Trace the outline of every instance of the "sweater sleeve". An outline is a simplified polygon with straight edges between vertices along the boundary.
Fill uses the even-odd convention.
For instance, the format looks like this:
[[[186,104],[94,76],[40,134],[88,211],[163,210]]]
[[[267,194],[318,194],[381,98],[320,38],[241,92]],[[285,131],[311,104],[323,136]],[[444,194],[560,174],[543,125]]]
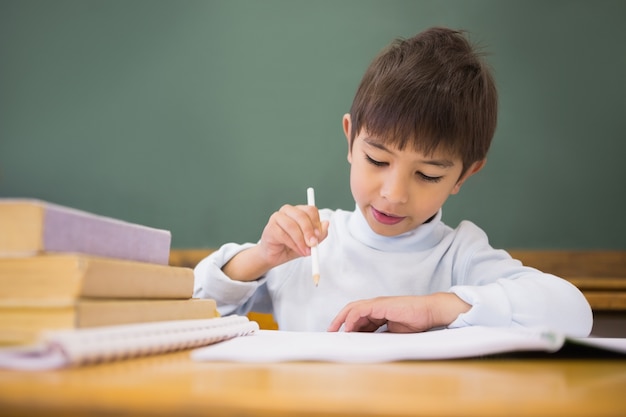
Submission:
[[[546,327],[563,333],[572,337],[584,337],[590,334],[593,322],[592,311],[585,297],[574,285],[563,279],[523,265],[504,251],[490,248],[485,234],[481,231],[463,260],[464,266],[460,268],[458,283],[449,290],[473,307],[467,312],[460,315],[448,327],[461,327],[473,325],[503,326]]]
[[[194,290],[193,297],[198,298],[207,298],[214,299],[218,306],[218,310],[221,315],[238,314],[247,314],[254,307],[255,311],[265,312],[271,310],[271,301],[267,292],[264,277],[254,281],[246,282],[231,280],[222,270],[223,266],[238,253],[255,245],[251,243],[241,245],[230,243],[223,246],[198,263],[194,270]]]

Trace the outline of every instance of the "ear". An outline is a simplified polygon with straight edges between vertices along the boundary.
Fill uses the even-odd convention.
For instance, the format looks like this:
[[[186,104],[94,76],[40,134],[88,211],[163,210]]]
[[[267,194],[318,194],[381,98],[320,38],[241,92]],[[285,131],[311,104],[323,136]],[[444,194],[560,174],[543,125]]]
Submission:
[[[477,161],[472,164],[464,174],[457,182],[451,192],[452,195],[456,194],[460,191],[461,187],[466,180],[473,175],[480,171],[484,166],[486,162],[486,159],[482,159],[484,160]]]
[[[348,152],[347,159],[350,164],[351,162],[352,157],[351,152],[350,134],[351,132],[351,118],[349,113],[345,113],[343,117],[342,122],[344,134],[348,143]]]

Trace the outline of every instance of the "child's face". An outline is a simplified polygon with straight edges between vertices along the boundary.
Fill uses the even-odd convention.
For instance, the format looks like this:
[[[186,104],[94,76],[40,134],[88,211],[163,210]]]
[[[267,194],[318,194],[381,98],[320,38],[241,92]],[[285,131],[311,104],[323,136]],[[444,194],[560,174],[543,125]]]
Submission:
[[[353,197],[373,231],[383,236],[396,236],[416,228],[433,216],[442,206],[449,195],[458,193],[463,182],[470,176],[482,168],[484,161],[477,162],[469,168],[462,178],[460,176],[463,168],[462,161],[459,157],[438,153],[427,155],[408,149],[401,150],[384,144],[377,138],[371,136],[363,129],[355,138],[347,157],[351,165],[350,181]],[[344,118],[344,130],[349,142],[350,118],[347,114]]]

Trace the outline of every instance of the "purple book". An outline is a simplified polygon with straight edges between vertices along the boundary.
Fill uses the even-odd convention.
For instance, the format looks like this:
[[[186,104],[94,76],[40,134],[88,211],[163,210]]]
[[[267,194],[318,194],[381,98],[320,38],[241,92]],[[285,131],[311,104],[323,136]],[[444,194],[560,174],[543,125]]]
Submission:
[[[0,198],[0,256],[31,256],[43,252],[70,252],[167,265],[169,261],[171,238],[170,231],[145,226],[95,214],[34,199]]]

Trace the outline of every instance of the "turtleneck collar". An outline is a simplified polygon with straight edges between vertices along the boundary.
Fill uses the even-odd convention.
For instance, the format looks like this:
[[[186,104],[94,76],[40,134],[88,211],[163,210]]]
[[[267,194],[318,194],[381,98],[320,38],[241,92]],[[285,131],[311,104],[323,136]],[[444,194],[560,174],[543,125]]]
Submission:
[[[437,244],[443,236],[443,229],[439,227],[441,221],[442,213],[441,209],[427,222],[412,230],[400,235],[389,237],[380,235],[374,232],[369,226],[358,205],[350,217],[348,224],[349,231],[353,237],[365,245],[374,249],[386,252],[410,252],[430,248]]]

